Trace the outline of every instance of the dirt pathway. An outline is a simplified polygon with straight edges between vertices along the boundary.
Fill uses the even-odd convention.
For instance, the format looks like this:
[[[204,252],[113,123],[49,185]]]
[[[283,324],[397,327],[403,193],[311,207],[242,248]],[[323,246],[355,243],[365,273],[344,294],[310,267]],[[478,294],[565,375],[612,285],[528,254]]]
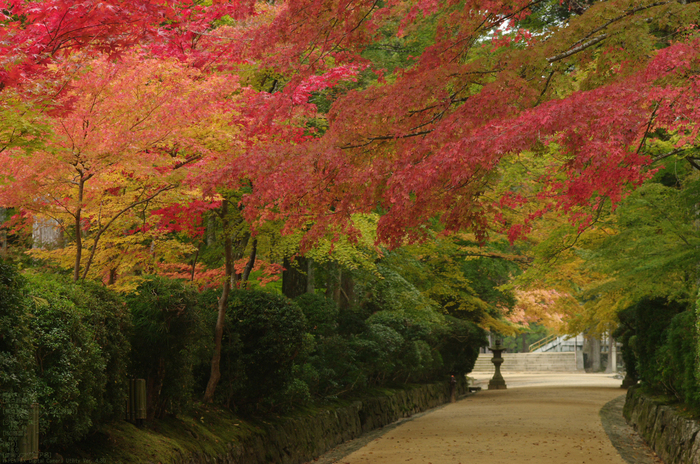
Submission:
[[[455,403],[413,418],[393,427],[385,428],[383,435],[378,434],[357,443],[355,451],[350,445],[341,455],[321,457],[320,462],[346,464],[502,464],[506,463],[565,464],[573,463],[626,464],[604,430],[599,413],[602,406],[625,393],[619,388],[620,380],[607,375],[577,374],[555,375],[511,375],[505,378],[509,385],[509,390],[491,391],[486,390]]]

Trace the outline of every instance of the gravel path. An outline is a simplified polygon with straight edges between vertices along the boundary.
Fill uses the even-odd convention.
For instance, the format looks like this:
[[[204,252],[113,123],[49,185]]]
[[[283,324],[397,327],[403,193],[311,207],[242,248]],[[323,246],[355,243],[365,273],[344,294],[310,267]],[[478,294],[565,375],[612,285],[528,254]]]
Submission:
[[[539,464],[599,463],[604,464],[662,464],[621,417],[624,391],[619,388],[621,380],[605,374],[510,374],[506,376],[508,390],[487,391],[488,376],[476,377],[485,390],[459,401],[390,425],[332,450],[314,462],[318,464],[468,464],[534,463]]]

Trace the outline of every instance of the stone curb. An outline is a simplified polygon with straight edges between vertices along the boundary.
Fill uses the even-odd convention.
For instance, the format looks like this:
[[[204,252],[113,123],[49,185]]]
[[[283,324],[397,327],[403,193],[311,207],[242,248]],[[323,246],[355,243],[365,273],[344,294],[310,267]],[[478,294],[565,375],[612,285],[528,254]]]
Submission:
[[[603,426],[612,443],[622,458],[629,464],[664,464],[662,460],[649,447],[639,434],[635,430],[632,426],[627,423],[623,416],[623,409],[625,402],[625,396],[624,394],[604,405],[600,412],[601,420]]]

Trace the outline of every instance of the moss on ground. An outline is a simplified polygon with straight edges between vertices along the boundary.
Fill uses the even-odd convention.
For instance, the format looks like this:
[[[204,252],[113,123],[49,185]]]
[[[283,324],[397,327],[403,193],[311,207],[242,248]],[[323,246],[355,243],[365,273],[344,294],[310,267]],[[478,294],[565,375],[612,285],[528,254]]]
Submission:
[[[59,454],[68,462],[117,464],[126,463],[162,463],[190,461],[182,458],[194,455],[205,456],[223,456],[228,453],[230,444],[249,442],[258,435],[262,438],[266,437],[265,427],[281,424],[290,420],[317,416],[349,406],[355,401],[391,397],[402,391],[422,387],[419,385],[406,385],[396,389],[380,388],[370,390],[341,399],[327,400],[322,404],[300,407],[293,411],[282,415],[269,415],[263,418],[253,419],[244,419],[224,408],[211,405],[197,404],[188,414],[151,421],[139,426],[123,421],[105,425],[86,439],[68,449],[58,450]]]
[[[102,427],[95,433],[83,441],[59,453],[66,459],[77,459],[81,462],[115,463],[173,462],[191,454],[210,455],[224,455],[227,451],[227,443],[234,443],[255,433],[263,433],[253,422],[243,420],[224,409],[199,404],[187,415],[148,422],[141,427],[125,421],[115,422]]]

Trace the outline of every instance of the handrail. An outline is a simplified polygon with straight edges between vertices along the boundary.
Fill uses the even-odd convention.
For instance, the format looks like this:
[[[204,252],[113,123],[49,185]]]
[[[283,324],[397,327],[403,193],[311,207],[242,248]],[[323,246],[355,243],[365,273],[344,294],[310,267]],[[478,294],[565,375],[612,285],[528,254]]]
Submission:
[[[529,346],[529,352],[532,352],[553,341],[557,339],[559,337],[556,335],[550,335],[534,343]]]

